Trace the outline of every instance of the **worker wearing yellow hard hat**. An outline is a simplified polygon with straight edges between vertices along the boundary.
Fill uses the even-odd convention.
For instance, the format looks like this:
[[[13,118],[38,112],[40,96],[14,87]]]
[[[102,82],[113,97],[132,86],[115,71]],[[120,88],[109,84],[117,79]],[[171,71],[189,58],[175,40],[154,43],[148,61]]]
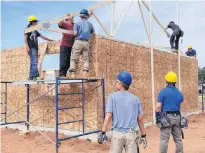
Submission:
[[[24,39],[26,47],[26,52],[27,50],[29,57],[30,55],[30,69],[29,80],[35,80],[39,79],[39,74],[37,66],[38,64],[38,37],[40,37],[44,39],[44,40],[53,41],[53,40],[46,37],[42,35],[36,30],[33,31],[28,33],[25,33],[24,35]],[[36,16],[32,15],[28,17],[28,21],[29,23],[27,27],[28,28],[32,26],[38,25],[37,24],[38,21]]]
[[[28,21],[31,22],[38,22],[37,18],[35,17],[37,16],[32,15],[28,17]]]
[[[196,57],[196,49],[195,51],[192,47],[192,45],[188,45],[188,51],[186,51],[186,55],[192,57]]]
[[[177,75],[175,72],[171,71],[165,75],[165,78],[167,86],[163,89],[160,91],[156,105],[156,118],[157,124],[160,129],[160,153],[167,153],[169,139],[171,133],[173,136],[174,141],[176,144],[176,153],[182,153],[183,151],[183,145],[182,141],[183,133],[181,127],[181,119],[180,106],[183,101],[183,94],[175,87],[177,80]]]

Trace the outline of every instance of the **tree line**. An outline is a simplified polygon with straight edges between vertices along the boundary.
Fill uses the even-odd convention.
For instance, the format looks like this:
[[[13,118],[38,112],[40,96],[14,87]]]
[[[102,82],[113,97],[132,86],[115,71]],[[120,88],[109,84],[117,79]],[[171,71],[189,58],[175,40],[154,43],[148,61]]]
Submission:
[[[200,82],[205,81],[205,67],[198,67],[198,81]]]

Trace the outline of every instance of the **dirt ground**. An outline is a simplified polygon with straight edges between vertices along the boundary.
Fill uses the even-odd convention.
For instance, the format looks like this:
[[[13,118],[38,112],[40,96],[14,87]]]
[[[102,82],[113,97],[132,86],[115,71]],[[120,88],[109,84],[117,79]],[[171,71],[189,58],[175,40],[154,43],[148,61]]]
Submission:
[[[48,141],[41,135],[37,132],[33,132],[25,135],[20,135],[18,130],[14,130],[2,128],[1,130],[2,134],[2,153],[55,153],[55,146]],[[184,129],[185,139],[183,140],[184,146],[184,153],[205,153],[205,116],[201,115],[193,115],[189,117],[189,129]],[[101,145],[87,141],[83,140],[73,139],[62,142],[58,153],[109,153],[110,144],[108,143]],[[147,137],[148,145],[146,149],[140,148],[140,153],[158,153],[159,147],[159,129],[153,126],[147,128]],[[168,153],[175,153],[175,146],[171,137],[169,143],[169,149]],[[43,132],[47,135],[52,139],[55,140],[55,134],[51,132]]]

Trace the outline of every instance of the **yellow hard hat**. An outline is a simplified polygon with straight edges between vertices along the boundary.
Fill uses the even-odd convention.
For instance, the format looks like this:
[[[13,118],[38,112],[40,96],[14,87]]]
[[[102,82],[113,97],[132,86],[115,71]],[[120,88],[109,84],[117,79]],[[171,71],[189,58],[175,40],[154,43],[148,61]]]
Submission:
[[[192,45],[188,45],[188,49],[192,49]]]
[[[37,21],[38,21],[36,17],[37,16],[32,15],[28,17],[28,21],[31,22],[36,20]]]
[[[177,78],[178,80],[177,75],[177,74],[171,71],[167,73],[165,77],[165,80],[168,82],[173,83],[177,82]]]

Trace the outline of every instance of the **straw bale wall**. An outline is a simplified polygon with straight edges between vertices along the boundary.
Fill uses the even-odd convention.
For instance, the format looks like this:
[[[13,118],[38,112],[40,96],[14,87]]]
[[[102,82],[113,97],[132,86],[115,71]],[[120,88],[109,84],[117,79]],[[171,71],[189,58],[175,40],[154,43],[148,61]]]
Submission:
[[[142,103],[144,115],[146,121],[152,121],[152,110],[151,77],[151,63],[150,48],[143,46],[114,40],[100,36],[96,36],[91,38],[90,53],[90,76],[95,77],[105,77],[106,87],[106,99],[110,93],[115,91],[114,85],[115,87],[116,75],[122,70],[127,70],[133,75],[133,82],[130,88],[130,92],[131,92],[139,97]],[[2,61],[1,70],[1,77],[2,81],[13,81],[26,80],[29,72],[29,57],[26,52],[25,46],[1,51],[1,57]],[[196,59],[183,56],[181,58],[181,73],[182,91],[185,97],[185,100],[182,107],[184,112],[192,112],[198,110],[198,79],[198,64]],[[87,131],[102,127],[102,99],[101,88],[91,91],[97,85],[93,83],[85,85],[85,119],[86,121],[85,126]],[[55,95],[50,93],[30,105],[30,120],[34,126],[35,125],[49,127],[55,127]],[[168,71],[172,70],[178,73],[178,59],[176,54],[166,52],[158,50],[154,50],[155,99],[156,98],[160,90],[166,86],[164,76]],[[8,104],[11,109],[18,109],[26,103],[26,89],[24,85],[8,85]],[[40,44],[39,49],[39,59],[41,63],[45,54],[59,53],[59,42],[53,42],[55,43]],[[82,118],[82,112],[79,108],[74,110],[65,111],[59,112],[59,118],[60,122],[65,121],[69,121]],[[64,106],[77,106],[81,105],[81,96],[76,96],[64,97],[60,97],[59,101],[59,105]],[[31,89],[30,101],[34,100],[40,95],[48,91],[48,85],[31,85]],[[81,86],[77,85],[60,85],[60,92],[77,91],[81,91]],[[65,129],[82,130],[82,126],[77,123],[59,126]],[[79,58],[78,65],[77,77],[82,77],[82,57]],[[6,120],[10,121],[15,121],[20,120],[18,116],[13,115]],[[20,111],[20,115],[26,118],[26,109],[24,108]],[[4,85],[2,85],[0,90],[4,91]],[[4,95],[2,92],[2,101],[4,101]],[[8,109],[8,114],[12,112],[12,111]]]

